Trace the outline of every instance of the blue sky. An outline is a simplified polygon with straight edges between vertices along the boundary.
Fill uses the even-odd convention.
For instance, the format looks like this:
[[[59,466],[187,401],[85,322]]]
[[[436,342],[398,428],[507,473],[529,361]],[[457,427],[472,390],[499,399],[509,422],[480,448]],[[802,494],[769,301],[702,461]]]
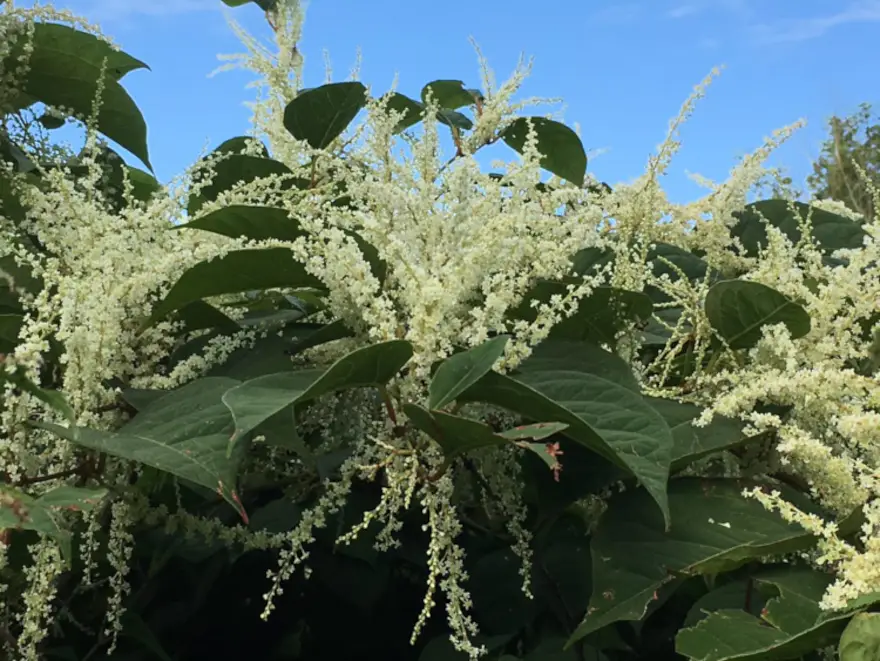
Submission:
[[[605,150],[588,165],[600,179],[613,184],[637,176],[690,91],[716,64],[726,67],[682,132],[683,149],[675,160],[666,184],[674,201],[686,201],[701,193],[686,177],[688,171],[723,180],[739,156],[757,147],[772,130],[804,117],[809,124],[776,154],[772,164],[787,166],[797,181],[805,177],[823,139],[827,116],[853,112],[861,101],[879,102],[880,74],[876,56],[880,30],[880,0],[559,0],[540,4],[523,0],[424,1],[380,0],[311,0],[300,50],[306,55],[306,84],[321,84],[324,76],[323,49],[330,51],[336,80],[346,79],[359,47],[364,57],[361,78],[377,92],[387,90],[397,72],[400,91],[416,97],[423,83],[439,78],[458,78],[473,86],[480,84],[477,60],[468,38],[474,37],[502,81],[515,66],[520,53],[536,57],[533,72],[522,94],[564,98],[567,122],[579,122],[587,150]],[[241,51],[224,18],[226,10],[251,29],[266,34],[262,13],[253,5],[229,11],[219,0],[56,0],[56,5],[67,7],[103,26],[129,53],[147,62],[153,70],[130,73],[125,83],[147,118],[151,156],[157,176],[164,182],[197,158],[202,148],[246,132],[249,112],[242,104],[251,98],[248,72],[233,72],[207,77],[218,65],[216,54]]]

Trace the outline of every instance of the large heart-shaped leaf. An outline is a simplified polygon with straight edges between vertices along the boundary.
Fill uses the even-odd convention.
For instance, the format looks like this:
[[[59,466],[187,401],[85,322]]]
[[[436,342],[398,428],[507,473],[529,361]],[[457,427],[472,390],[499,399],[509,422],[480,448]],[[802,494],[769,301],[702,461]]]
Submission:
[[[146,123],[135,103],[117,80],[127,72],[146,65],[130,56],[115,51],[92,35],[61,25],[46,23],[35,23],[32,41],[33,48],[28,60],[28,72],[20,83],[24,107],[38,100],[49,105],[69,109],[82,117],[91,117],[94,101],[101,86],[101,101],[97,118],[97,127],[102,133],[128,150],[151,168],[148,155]],[[7,64],[17,61],[22,57],[23,42],[29,40],[22,40],[15,44],[6,59]],[[102,66],[106,57],[108,67],[102,73]]]
[[[179,225],[175,229],[193,229],[211,232],[234,238],[244,238],[252,240],[265,240],[272,239],[292,241],[304,234],[297,221],[291,218],[285,210],[273,207],[241,205],[232,205],[214,211],[185,224]]]
[[[880,657],[880,613],[873,612],[871,613],[859,613],[851,620],[841,636],[838,647],[839,661],[878,661]]]
[[[232,251],[221,257],[200,263],[192,267],[181,276],[162,301],[157,304],[148,322],[152,323],[192,302],[215,296],[278,287],[322,288],[322,284],[318,279],[306,272],[305,267],[294,259],[292,252],[286,248],[263,248]]]
[[[740,609],[724,609],[713,612],[694,626],[680,630],[676,637],[676,651],[680,654],[698,661],[777,661],[799,658],[815,650],[832,644],[838,640],[853,612],[829,613],[819,609],[819,602],[833,580],[833,576],[805,567],[786,566],[761,571],[751,577],[759,590],[763,585],[778,591],[778,597],[768,599],[759,617]]]
[[[228,391],[223,397],[223,401],[233,415],[235,422],[235,432],[230,442],[230,446],[237,440],[280,411],[294,404],[310,400],[335,391],[352,388],[384,385],[399,371],[412,356],[413,348],[407,341],[394,340],[361,348],[342,357],[326,370],[312,369],[266,375],[247,381]]]
[[[791,202],[781,199],[761,200],[747,205],[743,211],[733,214],[738,217],[738,223],[731,229],[731,234],[740,239],[749,256],[757,256],[759,249],[767,246],[767,233],[763,217],[771,225],[777,227],[793,242],[798,242],[801,238],[800,225],[803,219],[809,218],[812,224],[812,236],[821,249],[827,254],[840,249],[857,249],[861,247],[867,234],[859,223],[849,218],[799,202]]]
[[[472,450],[514,443],[523,447],[528,446],[523,442],[527,439],[543,439],[566,428],[566,425],[557,423],[540,423],[519,427],[499,433],[483,422],[439,411],[431,411],[415,404],[404,404],[404,412],[413,424],[436,441],[449,459]]]
[[[284,113],[284,127],[297,139],[306,141],[313,149],[323,149],[330,145],[348,126],[360,110],[365,107],[367,100],[366,87],[360,82],[341,82],[328,84],[300,92],[286,107]]]
[[[528,121],[533,123],[538,141],[538,148],[542,156],[540,162],[541,167],[578,186],[583,186],[587,164],[587,156],[580,139],[575,132],[564,124],[542,117],[518,118],[505,129],[502,135],[503,141],[519,153],[523,153],[528,133]]]
[[[767,325],[784,323],[795,340],[809,333],[811,326],[811,320],[806,310],[777,291],[761,283],[738,280],[726,280],[713,285],[707,293],[705,303],[705,311],[711,325],[727,342],[732,349],[744,349],[754,347],[762,337],[762,328]]]
[[[48,423],[33,423],[78,445],[143,464],[177,476],[216,491],[245,517],[244,511],[235,490],[238,469],[243,452],[227,456],[227,446],[234,426],[232,417],[221,399],[224,393],[238,385],[240,381],[221,377],[207,377],[192,382],[153,401],[129,422],[114,432],[102,431],[78,427],[64,427]]]
[[[399,133],[414,125],[420,121],[424,112],[424,106],[418,102],[400,93],[395,92],[391,93],[386,106],[388,110],[392,110],[403,114],[393,132]]]
[[[715,415],[711,423],[698,428],[691,423],[702,414],[702,408],[693,404],[666,399],[646,397],[646,401],[664,418],[672,432],[674,443],[672,453],[672,470],[678,470],[705,456],[738,447],[754,439],[743,434],[743,423],[723,416]]]
[[[536,347],[533,353],[513,375],[504,375],[491,372],[462,394],[460,399],[494,404],[534,420],[550,420],[570,425],[562,433],[625,469],[643,483],[667,518],[666,488],[673,445],[672,435],[665,421],[641,396],[638,385],[629,367],[622,359],[591,344],[562,341],[545,341]]]
[[[650,298],[643,293],[608,287],[599,287],[579,301],[577,310],[573,315],[557,323],[551,330],[550,337],[561,340],[584,341],[615,346],[618,333],[633,323],[644,324],[651,318],[653,307]],[[533,321],[537,316],[537,310],[532,306],[533,301],[548,303],[553,296],[564,296],[567,291],[567,282],[551,281],[542,281],[534,286],[525,296],[522,303],[510,313],[511,317]]]
[[[246,184],[256,180],[272,176],[284,176],[281,189],[287,189],[303,184],[292,177],[292,171],[282,163],[267,157],[236,153],[241,146],[237,138],[226,142],[216,149],[214,153],[224,153],[229,154],[214,164],[210,183],[202,188],[198,195],[190,195],[187,205],[187,214],[194,217],[204,204],[215,200],[223,192],[227,191],[240,184]]]
[[[594,591],[586,617],[569,640],[570,644],[611,623],[623,620],[635,621],[643,617],[658,588],[681,575],[708,574],[731,570],[751,560],[766,556],[797,551],[811,546],[815,539],[801,527],[785,522],[779,515],[764,508],[758,501],[744,497],[741,492],[750,485],[738,480],[684,478],[672,480],[669,485],[669,508],[672,520],[672,528],[667,532],[662,518],[650,504],[650,495],[643,489],[630,490],[611,498],[592,540],[593,574]]]
[[[452,355],[441,363],[435,373],[429,386],[429,397],[428,406],[432,409],[440,409],[455,400],[457,396],[463,392],[491,370],[495,362],[502,356],[509,338],[508,336],[500,336],[487,341],[480,345],[469,350]]]
[[[474,105],[481,96],[478,90],[465,89],[463,81],[445,79],[432,81],[424,86],[421,92],[422,103],[427,103],[428,94],[430,93],[440,108],[455,110],[464,106]]]
[[[106,489],[81,488],[66,486],[56,488],[38,497],[34,497],[18,489],[4,484],[0,484],[0,530],[7,529],[31,530],[52,538],[59,544],[64,558],[69,561],[71,557],[70,532],[61,519],[61,510],[90,511],[99,504],[107,493]]]

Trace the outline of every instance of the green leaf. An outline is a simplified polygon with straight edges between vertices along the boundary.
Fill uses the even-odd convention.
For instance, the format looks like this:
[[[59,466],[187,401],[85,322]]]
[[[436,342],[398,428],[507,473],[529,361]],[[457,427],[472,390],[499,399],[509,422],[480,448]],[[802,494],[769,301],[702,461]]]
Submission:
[[[292,187],[295,183],[292,177],[292,172],[287,166],[280,162],[269,158],[236,153],[232,153],[216,163],[213,167],[213,174],[210,184],[201,189],[199,195],[191,195],[188,201],[187,214],[194,217],[205,203],[216,200],[220,193],[227,191],[240,184],[247,184],[259,179],[276,175],[287,176],[282,189]],[[237,147],[237,138],[220,146],[215,152],[229,153]]]
[[[761,328],[766,325],[784,323],[794,339],[807,335],[811,327],[811,321],[807,312],[803,308],[772,288],[759,283],[739,280],[726,280],[713,285],[706,295],[705,310],[710,324],[727,342],[732,349],[744,349],[754,347],[762,337]]]
[[[261,240],[274,239],[292,241],[304,234],[297,221],[291,218],[285,210],[273,207],[241,205],[232,205],[214,211],[185,224],[179,225],[174,229],[193,229],[206,231],[234,238],[245,238],[253,240]]]
[[[253,143],[259,140],[250,136],[237,136],[226,140],[213,150],[215,154],[246,154]],[[260,142],[260,156],[269,160],[270,154],[264,143]]]
[[[394,92],[391,93],[386,106],[388,110],[404,113],[404,115],[395,128],[394,132],[399,133],[416,124],[422,119],[422,115],[424,111],[424,106],[418,102],[400,93]]]
[[[756,585],[769,587],[778,591],[778,596],[768,600],[759,618],[742,610],[717,610],[692,627],[680,630],[676,637],[676,652],[699,661],[773,661],[799,658],[817,649],[833,644],[840,636],[851,613],[825,613],[819,607],[819,602],[827,588],[833,580],[832,576],[802,567],[785,566],[757,573],[751,578]]]
[[[341,82],[328,84],[301,92],[286,106],[284,113],[284,125],[294,138],[306,141],[313,149],[325,149],[343,132],[354,119],[360,110],[365,107],[367,100],[366,87],[360,82]]]
[[[612,497],[592,539],[593,575],[594,590],[587,616],[569,640],[570,644],[607,625],[620,620],[637,621],[643,617],[658,588],[681,575],[711,574],[731,570],[745,563],[765,556],[794,552],[810,547],[814,542],[813,537],[797,525],[787,523],[775,513],[767,510],[758,501],[743,497],[742,490],[752,485],[738,480],[682,478],[670,481],[668,495],[672,526],[666,533],[663,520],[650,505],[650,495],[643,489],[634,489]]]
[[[62,415],[67,421],[72,422],[76,419],[75,413],[61,392],[40,387],[26,376],[23,367],[16,366],[15,372],[10,373],[6,370],[0,371],[0,384],[4,381],[10,382],[17,388],[28,393]]]
[[[483,422],[435,410],[431,411],[414,404],[405,404],[403,410],[412,423],[438,443],[449,459],[476,449],[509,444],[526,438],[539,439],[544,438],[560,429],[564,429],[567,425],[554,423],[542,423],[521,427],[502,433],[496,433],[493,428]]]
[[[421,92],[422,103],[427,104],[428,100],[428,93],[430,92],[440,108],[455,110],[461,107],[475,105],[477,98],[474,93],[465,88],[463,82],[459,80],[436,80],[425,85]]]
[[[186,305],[177,311],[179,319],[184,322],[183,332],[189,333],[205,329],[215,328],[222,331],[233,332],[240,330],[238,323],[213,306],[203,301],[195,301]]]
[[[132,57],[112,50],[93,35],[61,25],[48,23],[35,23],[33,37],[33,50],[30,56],[28,72],[21,83],[21,89],[30,102],[38,101],[54,106],[70,109],[82,117],[90,117],[100,82],[102,88],[97,127],[102,133],[134,154],[150,168],[147,144],[147,128],[142,115],[134,102],[117,81],[126,72],[146,65]],[[21,58],[22,44],[17,43],[7,56],[7,63]],[[108,60],[103,80],[101,68],[105,56]]]
[[[235,420],[235,432],[230,442],[230,447],[237,440],[276,413],[294,404],[310,400],[335,391],[352,388],[384,385],[399,371],[412,356],[413,348],[407,341],[396,340],[363,347],[342,357],[326,370],[314,369],[267,375],[247,381],[228,391],[222,398]]]
[[[469,350],[455,354],[444,360],[437,369],[429,386],[429,394],[428,407],[432,409],[441,409],[455,400],[456,397],[475,383],[486,374],[503,354],[509,338],[508,336],[499,336]]]
[[[541,117],[523,117],[516,120],[503,131],[502,138],[510,147],[522,154],[524,149],[528,132],[528,122],[533,122],[538,141],[538,149],[542,155],[540,165],[548,171],[578,186],[583,186],[587,164],[587,156],[581,141],[573,130],[561,123]]]
[[[232,251],[221,257],[195,265],[183,274],[160,303],[155,307],[147,325],[154,322],[192,302],[215,296],[278,287],[322,287],[322,283],[307,272],[302,264],[294,260],[292,252],[286,248],[264,248]]]
[[[578,303],[577,311],[571,316],[557,323],[549,332],[552,339],[591,342],[597,344],[606,344],[613,347],[617,344],[616,335],[633,322],[640,325],[645,323],[651,318],[653,307],[650,299],[645,294],[611,287],[598,287]],[[537,311],[532,305],[532,300],[547,304],[554,295],[565,296],[567,292],[566,282],[542,281],[536,285],[525,296],[522,303],[510,313],[513,317],[533,322],[537,317]]]
[[[108,432],[79,427],[67,427],[46,423],[33,423],[38,427],[49,430],[75,444],[125,459],[135,461],[190,481],[217,492],[247,519],[235,489],[239,464],[242,458],[240,453],[228,458],[226,451],[230,436],[234,428],[233,421],[221,398],[229,390],[240,384],[237,380],[220,377],[208,377],[194,381],[155,400],[118,431]]]
[[[473,123],[470,118],[460,112],[443,108],[439,108],[436,117],[439,122],[452,128],[459,130],[471,130],[473,127]]]
[[[161,190],[162,186],[154,176],[138,168],[126,165],[125,168],[132,186],[132,194],[135,199],[145,202],[149,201],[155,193]]]
[[[880,613],[861,613],[854,616],[844,631],[839,642],[838,651],[840,661],[880,661]]]
[[[239,7],[249,3],[253,3],[263,10],[267,12],[273,9],[279,0],[222,0],[227,6],[234,7]]]
[[[99,504],[107,493],[106,489],[79,488],[67,486],[59,487],[36,498],[8,485],[0,484],[0,530],[7,529],[30,530],[49,536],[59,543],[64,558],[69,561],[71,557],[70,531],[62,525],[61,515],[63,510],[80,511],[90,511]]]
[[[66,118],[46,113],[39,117],[37,120],[42,126],[48,130],[55,130],[60,128],[66,124]]]
[[[550,422],[552,423],[535,423],[516,427],[499,433],[499,435],[507,439],[514,441],[529,439],[542,440],[565,430],[569,425],[562,423]]]
[[[705,456],[738,447],[753,440],[754,437],[746,437],[743,432],[743,423],[717,414],[707,426],[697,427],[692,424],[693,420],[699,418],[702,412],[702,408],[693,404],[658,398],[645,397],[646,401],[664,418],[672,432],[674,443],[672,453],[672,469],[676,471]]]
[[[514,374],[505,376],[491,371],[462,395],[461,399],[491,403],[534,420],[550,420],[570,425],[563,434],[625,469],[644,484],[667,519],[666,487],[673,445],[672,434],[662,417],[644,401],[629,366],[618,357],[591,344],[548,340],[536,346],[533,353]]]
[[[11,353],[18,344],[19,334],[24,318],[23,314],[11,313],[0,314],[0,353]]]
[[[708,265],[704,260],[690,252],[674,245],[660,242],[654,245],[648,254],[648,260],[652,266],[652,272],[658,277],[664,274],[668,275],[672,281],[678,280],[681,276],[673,266],[682,272],[691,281],[703,280],[706,276],[708,271]]]
[[[354,337],[354,333],[340,320],[336,320],[302,336],[302,339],[298,339],[290,348],[288,353],[292,355],[302,352],[310,348],[342,339]]]
[[[810,218],[812,225],[812,235],[819,247],[827,254],[843,248],[858,249],[862,247],[866,232],[858,222],[831,212],[813,207],[801,202],[790,203],[782,198],[760,201],[747,205],[743,211],[733,214],[739,219],[731,231],[732,236],[739,238],[745,248],[748,255],[754,257],[758,255],[758,249],[767,246],[767,231],[762,217],[766,218],[770,225],[777,227],[793,242],[798,242],[802,238],[799,226],[801,219]],[[790,204],[794,205],[795,213],[791,209]]]

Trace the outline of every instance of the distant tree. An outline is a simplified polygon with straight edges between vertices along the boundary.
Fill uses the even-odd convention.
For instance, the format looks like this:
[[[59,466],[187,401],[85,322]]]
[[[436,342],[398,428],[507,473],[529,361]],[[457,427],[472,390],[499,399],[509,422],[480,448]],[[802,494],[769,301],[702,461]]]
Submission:
[[[867,175],[867,179],[876,187],[880,189],[880,119],[872,111],[871,103],[862,103],[856,112],[847,117],[841,118],[834,116],[828,122],[830,136],[823,145],[820,156],[813,165],[813,173],[806,180],[815,198],[830,198],[843,202],[851,209],[860,213],[866,218],[873,218],[877,210],[868,184],[858,171],[856,164]]]

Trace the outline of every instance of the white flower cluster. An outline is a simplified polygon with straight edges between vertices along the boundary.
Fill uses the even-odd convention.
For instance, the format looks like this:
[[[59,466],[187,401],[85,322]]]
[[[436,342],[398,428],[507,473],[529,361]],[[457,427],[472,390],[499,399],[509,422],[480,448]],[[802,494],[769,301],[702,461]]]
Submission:
[[[113,430],[125,417],[107,408],[117,399],[113,379],[141,388],[171,388],[187,383],[258,337],[255,329],[216,339],[169,372],[163,368],[180,326],[170,321],[143,328],[155,305],[187,268],[236,248],[282,246],[325,285],[328,317],[342,319],[357,337],[311,351],[309,359],[323,364],[362,344],[404,338],[416,349],[408,371],[384,393],[393,418],[395,403],[423,402],[431,366],[460,347],[477,347],[495,331],[514,335],[496,369],[511,370],[594,288],[604,284],[639,291],[653,286],[669,299],[657,312],[680,308],[678,319],[658,315],[673,338],[649,363],[639,364],[640,335],[634,331],[620,338],[619,348],[650,392],[705,405],[704,423],[717,413],[748,421],[752,432],[773,432],[781,468],[805,481],[822,504],[843,517],[862,507],[866,521],[859,549],[837,538],[835,529],[760,491],[752,495],[824,537],[824,562],[834,564],[840,577],[825,601],[830,609],[880,586],[880,504],[880,386],[878,380],[880,221],[862,225],[869,236],[863,248],[841,252],[833,266],[809,239],[794,243],[772,227],[760,258],[746,256],[729,230],[764,174],[763,161],[797,126],[778,131],[702,199],[686,206],[669,203],[658,181],[678,147],[678,129],[709,82],[705,80],[688,100],[643,176],[602,196],[552,178],[543,190],[537,130],[530,124],[521,159],[496,165],[501,177],[482,173],[475,156],[531,102],[512,101],[528,69],[522,66],[500,87],[484,65],[484,98],[477,106],[475,128],[447,159],[435,102],[430,100],[421,127],[396,138],[399,113],[389,112],[387,96],[369,101],[362,124],[323,151],[293,138],[282,123],[284,107],[302,90],[303,57],[296,48],[303,18],[297,0],[281,0],[272,15],[277,53],[237,28],[251,52],[232,60],[258,73],[263,96],[254,106],[254,135],[267,141],[274,158],[314,185],[306,191],[286,186],[282,175],[237,185],[201,207],[200,216],[231,204],[263,204],[284,208],[305,233],[294,241],[244,241],[192,230],[168,231],[185,215],[187,196],[205,189],[221,156],[212,155],[147,203],[134,200],[129,185],[122,210],[110,206],[97,185],[80,185],[64,169],[41,171],[44,186],[20,188],[30,211],[22,224],[0,216],[0,256],[11,256],[41,279],[44,287],[27,299],[19,344],[9,361],[36,374],[55,342],[61,344],[61,387],[80,425]],[[383,480],[380,504],[338,541],[346,544],[372,524],[379,524],[378,546],[394,547],[402,512],[419,503],[430,535],[428,592],[413,635],[419,634],[442,589],[456,648],[477,657],[463,551],[456,541],[463,523],[455,501],[457,465],[448,466],[424,436],[402,437],[373,400],[331,396],[317,403],[301,423],[319,436],[323,450],[355,446],[339,473],[289,534],[280,536],[217,531],[210,522],[180,513],[145,512],[122,500],[113,505],[111,530],[112,604],[119,616],[132,544],[130,524],[139,517],[256,548],[281,548],[279,568],[271,573],[265,616],[295,568],[306,561],[314,533],[344,506],[354,480]],[[784,326],[765,327],[762,341],[746,355],[717,349],[703,306],[710,283],[654,274],[646,260],[659,241],[700,253],[713,272],[767,284],[802,304],[813,320],[810,335],[794,341]],[[38,398],[8,388],[0,425],[0,470],[12,480],[50,475],[74,466],[70,445],[23,423],[35,416],[58,419]],[[530,559],[529,538],[512,449],[486,452],[475,462],[522,559]],[[571,271],[570,256],[585,248],[608,249],[615,262],[537,308],[536,320],[512,322],[508,316],[538,279],[557,279]],[[36,645],[47,607],[35,591],[50,600],[59,560],[46,542],[35,552],[41,570],[31,574],[23,624],[30,647]],[[698,367],[686,386],[668,384],[673,361],[690,345]],[[65,14],[13,10],[0,14],[0,38],[19,23],[46,18],[71,21]],[[352,232],[373,246],[388,268],[381,283]],[[90,127],[84,163],[97,184],[99,140]],[[785,415],[754,412],[758,403],[788,407]],[[311,470],[301,461],[279,467],[278,474]],[[350,204],[332,204],[342,184]],[[820,202],[815,207],[842,213],[839,203]],[[42,249],[36,252],[22,237],[32,237]],[[110,619],[109,634],[116,636],[118,620]]]

